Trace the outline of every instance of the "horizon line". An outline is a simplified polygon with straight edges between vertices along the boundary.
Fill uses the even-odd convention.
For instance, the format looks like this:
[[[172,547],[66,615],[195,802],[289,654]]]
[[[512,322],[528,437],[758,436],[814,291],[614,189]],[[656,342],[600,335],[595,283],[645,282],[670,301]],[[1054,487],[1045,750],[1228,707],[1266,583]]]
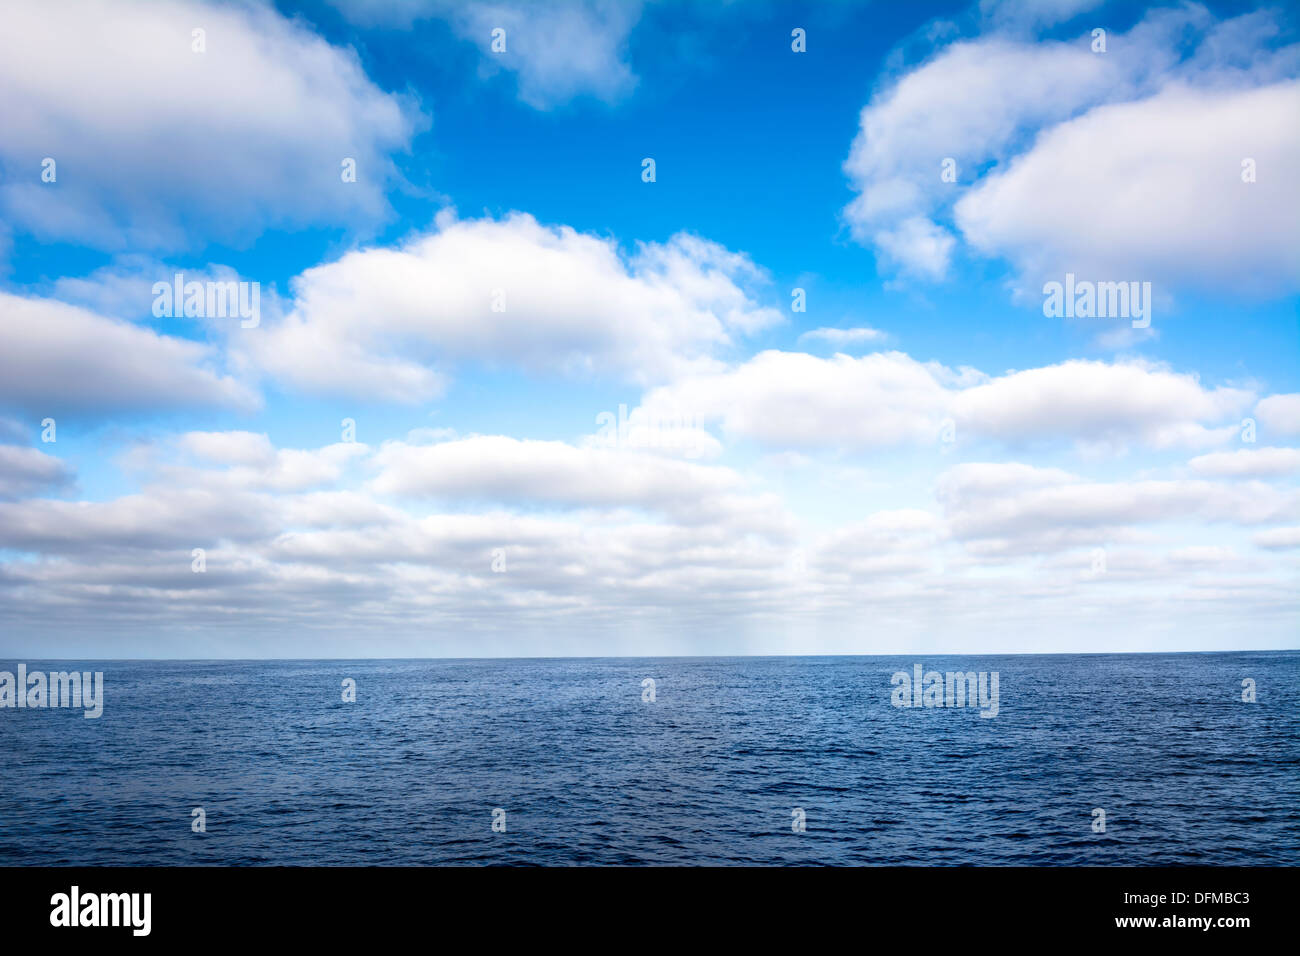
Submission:
[[[1070,651],[955,653],[940,652],[918,653],[802,654],[721,655],[711,654],[637,655],[467,656],[419,657],[380,656],[376,657],[206,657],[202,658],[158,657],[102,658],[28,657],[28,660],[55,662],[137,663],[144,662],[205,663],[223,662],[308,663],[332,661],[347,662],[392,661],[541,661],[564,660],[749,660],[794,658],[815,659],[871,657],[877,658],[1097,656],[1172,656],[1196,654],[1227,654],[1300,653],[1300,648],[1255,648],[1226,650],[1146,651]]]

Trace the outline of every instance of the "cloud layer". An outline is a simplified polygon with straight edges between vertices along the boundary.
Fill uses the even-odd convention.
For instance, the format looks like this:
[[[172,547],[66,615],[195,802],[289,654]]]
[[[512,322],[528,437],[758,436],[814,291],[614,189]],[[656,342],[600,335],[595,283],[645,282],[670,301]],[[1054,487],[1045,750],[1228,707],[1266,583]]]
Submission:
[[[873,620],[872,648],[899,650],[912,645],[1035,650],[1033,638],[996,638],[1010,623],[1031,621],[1097,649],[1132,649],[1154,639],[1176,605],[1192,601],[1212,635],[1182,634],[1185,644],[1237,635],[1245,623],[1267,638],[1296,610],[1293,582],[1300,501],[1298,489],[1234,473],[1226,479],[1168,477],[1107,481],[1017,462],[962,462],[943,468],[931,489],[919,488],[915,507],[884,507],[842,499],[839,520],[823,526],[798,517],[759,480],[722,465],[688,464],[645,452],[487,435],[302,449],[278,448],[257,432],[184,433],[138,457],[142,490],[100,502],[42,498],[0,502],[0,548],[27,556],[0,566],[0,619],[13,640],[40,628],[94,628],[99,635],[162,629],[192,634],[186,650],[209,649],[226,631],[259,640],[287,634],[373,633],[391,639],[435,634],[438,653],[464,653],[531,640],[593,654],[671,648],[673,631],[724,628],[734,650],[790,647],[791,634],[809,650],[862,647],[863,635],[845,632],[852,620]],[[21,494],[66,477],[41,454],[0,448],[0,476],[32,478]],[[961,633],[933,634],[935,624],[960,613]],[[1082,605],[1092,636],[1074,626]],[[1239,602],[1249,598],[1255,611],[1244,622]]]

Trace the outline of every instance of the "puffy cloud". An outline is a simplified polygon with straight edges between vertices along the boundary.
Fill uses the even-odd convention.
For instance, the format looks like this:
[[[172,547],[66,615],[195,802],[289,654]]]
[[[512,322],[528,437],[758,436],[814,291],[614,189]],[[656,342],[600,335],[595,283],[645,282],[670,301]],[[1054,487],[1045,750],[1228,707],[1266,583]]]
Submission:
[[[948,231],[923,217],[912,216],[902,221],[897,227],[876,231],[872,238],[887,262],[897,263],[904,273],[920,275],[931,280],[940,280],[946,275],[955,240]]]
[[[953,370],[894,352],[824,358],[801,353],[769,351],[727,371],[690,376],[647,393],[642,408],[652,415],[682,408],[700,422],[720,422],[727,434],[781,447],[866,449],[935,442],[947,418],[952,420],[958,439],[968,436],[1007,443],[1071,441],[1087,446],[1119,449],[1135,443],[1155,449],[1221,444],[1239,433],[1239,413],[1252,403],[1255,395],[1242,389],[1202,386],[1196,378],[1144,362],[1112,363],[1076,360],[1041,368],[1013,372],[991,379],[971,369]]]
[[[1300,435],[1300,393],[1290,393],[1270,396],[1260,401],[1255,412],[1258,422],[1267,432],[1287,436]]]
[[[943,278],[953,246],[952,236],[927,218],[961,187],[941,179],[943,159],[954,159],[957,182],[969,182],[970,172],[1006,155],[1024,126],[1034,127],[1068,117],[1080,102],[1103,95],[1120,81],[1113,67],[1083,46],[1052,43],[1037,45],[1018,43],[1001,37],[953,44],[876,95],[862,111],[859,130],[843,167],[858,195],[844,212],[855,236],[876,244],[903,269],[932,278]],[[1024,76],[1035,76],[1035,83],[1024,83]]]
[[[664,244],[645,244],[626,257],[613,242],[564,227],[546,227],[528,215],[514,214],[504,219],[459,221],[441,216],[438,230],[399,247],[352,252],[335,262],[309,269],[293,282],[294,307],[281,322],[264,323],[260,335],[239,338],[256,363],[283,381],[304,389],[376,396],[393,401],[419,401],[438,394],[446,379],[434,366],[467,360],[518,366],[538,373],[561,373],[648,381],[713,363],[712,355],[730,348],[739,338],[781,320],[779,311],[757,305],[748,290],[764,278],[746,257],[685,233]]]
[[[734,437],[753,439],[768,445],[792,448],[830,445],[869,448],[934,440],[946,411],[948,395],[935,370],[899,352],[876,353],[858,358],[840,354],[825,359],[803,353],[765,351],[733,369],[689,377],[647,393],[642,406],[649,415],[666,414],[669,409],[684,410],[697,420],[720,421],[725,432]]]
[[[388,215],[385,188],[399,178],[388,154],[407,146],[419,120],[414,108],[371,84],[352,51],[332,47],[301,24],[262,4],[220,5],[190,0],[161,4],[132,0],[108,4],[85,0],[9,6],[0,39],[0,114],[5,115],[5,133],[0,142],[0,208],[4,219],[44,238],[81,241],[105,249],[189,248],[200,236],[242,241],[264,227],[341,222],[368,223]],[[357,182],[343,183],[340,164],[347,157],[357,161]],[[57,181],[41,182],[43,158],[56,160]],[[204,30],[205,53],[192,50],[195,29]]]
[[[1011,373],[961,392],[953,401],[957,422],[985,435],[1012,442],[1070,436],[1087,443],[1115,443],[1138,441],[1156,449],[1185,445],[1219,444],[1237,433],[1237,425],[1224,422],[1244,410],[1254,399],[1253,393],[1228,387],[1205,388],[1191,375],[1175,373],[1144,362],[1115,363],[1075,360],[1053,366]]]
[[[72,471],[57,458],[32,448],[0,444],[0,499],[20,498],[64,486],[72,481]]]
[[[1300,131],[1291,119],[1300,112],[1300,81],[1241,90],[1204,90],[1175,85],[1148,99],[1099,107],[1044,133],[1029,151],[979,183],[955,205],[956,220],[967,240],[981,252],[1011,258],[1031,283],[1060,278],[1068,271],[1094,281],[1151,281],[1162,287],[1204,286],[1272,294],[1300,289],[1300,230],[1295,229],[1293,211],[1300,207],[1300,182],[1278,171],[1300,167]],[[1243,165],[1253,162],[1255,181],[1243,183]]]
[[[1087,33],[1072,41],[1031,41],[1020,34],[1034,23],[1021,4],[997,3],[984,8],[997,33],[953,43],[878,91],[861,113],[860,128],[843,167],[858,195],[844,212],[852,231],[899,271],[935,280],[945,277],[959,237],[980,253],[1010,260],[1027,292],[1069,271],[1089,280],[1150,280],[1164,292],[1186,285],[1273,295],[1300,287],[1300,239],[1288,213],[1300,204],[1300,183],[1274,172],[1300,164],[1300,131],[1290,119],[1300,108],[1300,85],[1295,78],[1300,47],[1277,47],[1276,12],[1260,11],[1218,22],[1199,5],[1155,10],[1126,34],[1110,33],[1106,54],[1093,54]],[[1070,2],[1035,8],[1043,23],[1068,18],[1086,4]],[[949,158],[957,180],[940,176]]]
[[[41,417],[67,411],[98,418],[111,413],[161,409],[219,407],[250,409],[260,405],[260,397],[245,385],[215,369],[218,354],[205,343],[161,335],[149,329],[100,316],[88,310],[47,299],[30,299],[0,292],[0,405]]]

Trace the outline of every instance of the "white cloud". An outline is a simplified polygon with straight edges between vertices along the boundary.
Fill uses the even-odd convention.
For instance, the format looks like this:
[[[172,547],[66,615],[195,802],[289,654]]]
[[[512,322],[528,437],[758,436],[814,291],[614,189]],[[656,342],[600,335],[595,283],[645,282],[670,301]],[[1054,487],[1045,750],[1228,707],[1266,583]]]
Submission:
[[[1300,435],[1300,393],[1293,393],[1269,396],[1260,401],[1255,412],[1259,425],[1268,432],[1286,436]]]
[[[1143,362],[1110,363],[1080,360],[990,378],[972,369],[951,370],[935,363],[922,363],[900,352],[823,358],[803,353],[768,351],[728,370],[689,376],[646,393],[642,407],[652,415],[683,408],[703,423],[719,422],[728,434],[783,448],[867,449],[938,442],[945,419],[952,418],[958,441],[970,437],[996,440],[1005,444],[1065,442],[1118,451],[1136,443],[1152,449],[1211,446],[1230,440],[1239,432],[1239,413],[1255,400],[1252,392],[1228,387],[1205,388],[1195,377]]]
[[[1196,566],[1221,566],[1236,561],[1238,556],[1233,548],[1211,545],[1198,545],[1175,549],[1169,552],[1169,560],[1177,564]]]
[[[202,463],[199,468],[170,464],[159,471],[174,485],[192,487],[302,491],[338,482],[351,462],[369,454],[369,447],[359,442],[340,442],[317,449],[280,449],[273,446],[266,435],[240,431],[191,432],[181,435],[175,443],[178,450]],[[210,471],[205,466],[226,465],[224,471]]]
[[[206,461],[219,464],[263,465],[275,459],[275,450],[267,435],[243,431],[226,431],[222,432],[191,432],[181,435],[176,442],[180,449]]]
[[[0,405],[41,417],[68,410],[98,418],[113,412],[185,408],[226,407],[249,410],[260,405],[260,397],[246,386],[215,368],[217,355],[207,344],[163,335],[74,306],[46,299],[29,299],[0,292]]]
[[[429,445],[411,445],[401,442],[384,443],[373,459],[380,472],[369,487],[379,494],[416,498],[584,508],[635,507],[670,513],[687,520],[722,520],[728,512],[747,504],[739,498],[745,487],[741,477],[731,469],[685,462],[663,456],[619,449],[574,446],[556,441],[521,440],[503,436],[477,436]]]
[[[70,484],[73,476],[71,470],[57,458],[35,449],[9,445],[0,445],[0,499],[15,499],[58,488]]]
[[[305,390],[351,393],[413,403],[438,394],[446,379],[437,367],[469,360],[519,367],[538,373],[648,382],[693,368],[713,366],[712,356],[733,346],[739,338],[783,319],[775,309],[758,306],[747,289],[763,281],[763,275],[743,256],[696,237],[680,234],[665,244],[644,244],[628,257],[611,241],[563,227],[548,227],[521,213],[502,219],[460,221],[440,216],[439,229],[399,247],[350,252],[338,261],[310,269],[293,281],[293,310],[280,322],[264,322],[259,334],[238,339],[256,363],[280,379]]]
[[[51,555],[70,555],[159,550],[174,551],[176,560],[189,574],[190,554],[193,547],[207,547],[220,540],[255,541],[275,525],[272,499],[248,493],[233,494],[227,489],[151,487],[137,494],[126,495],[109,501],[67,501],[44,499],[0,503],[0,547]]]
[[[940,476],[936,492],[953,536],[993,553],[1024,553],[1103,543],[1128,536],[1131,526],[1192,520],[1249,525],[1292,519],[1300,512],[1300,493],[1293,489],[1279,489],[1256,481],[1226,485],[1196,480],[1089,481],[1054,469],[1041,469],[1019,464],[969,463],[956,466]]]
[[[687,415],[678,412],[655,419],[650,418],[642,408],[636,408],[629,413],[626,405],[620,405],[618,413],[607,411],[596,415],[597,433],[582,437],[582,447],[631,450],[691,459],[715,459],[723,453],[723,446],[714,436]]]
[[[1194,472],[1209,476],[1239,478],[1262,478],[1282,476],[1300,471],[1300,449],[1272,447],[1262,447],[1257,449],[1241,449],[1229,452],[1220,452],[1195,457],[1188,464]]]
[[[140,319],[150,315],[155,297],[152,288],[157,281],[172,282],[175,273],[182,270],[170,267],[150,255],[126,254],[84,276],[61,276],[46,288],[37,287],[46,297],[70,304],[82,306],[99,314],[128,319]],[[186,278],[200,278],[194,274]]]
[[[1023,35],[1037,24],[1069,18],[1088,4],[1068,2],[1048,5],[984,4],[995,33],[951,44],[880,90],[862,111],[859,131],[844,167],[857,196],[844,212],[855,237],[874,246],[888,266],[932,280],[944,279],[959,236],[975,251],[1011,261],[1021,288],[1037,293],[1043,282],[1069,271],[1089,280],[1151,280],[1163,294],[1187,286],[1277,295],[1300,287],[1300,234],[1290,223],[1300,202],[1300,183],[1280,172],[1300,165],[1300,131],[1291,119],[1300,109],[1296,46],[1277,48],[1276,12],[1264,10],[1219,22],[1200,6],[1155,9],[1126,34],[1109,32],[1106,53],[1092,53],[1089,32],[1068,41],[1034,42]],[[955,161],[956,182],[941,179],[942,162]],[[1257,179],[1243,183],[1242,165],[1253,159]]]
[[[64,626],[98,620],[98,634],[125,627],[240,617],[242,634],[256,633],[271,620],[291,620],[305,628],[355,627],[368,620],[400,629],[499,620],[506,629],[534,627],[553,634],[558,614],[580,615],[586,626],[644,615],[743,615],[774,602],[773,589],[782,585],[791,537],[788,515],[770,495],[745,496],[736,473],[639,454],[487,436],[424,446],[390,443],[377,452],[356,445],[380,470],[374,484],[415,504],[415,498],[447,498],[455,512],[415,514],[350,490],[253,489],[253,482],[229,479],[242,469],[272,476],[291,449],[273,448],[270,461],[259,435],[192,433],[162,444],[236,465],[212,471],[182,469],[158,460],[142,492],[102,502],[26,501],[0,504],[0,548],[28,552],[28,561],[0,563],[0,589],[16,600],[0,602],[0,620],[38,619]],[[206,549],[207,573],[191,573],[192,548]],[[557,518],[523,513],[535,505],[573,513]],[[491,565],[499,548],[508,563],[508,574],[494,574]],[[340,447],[302,450],[319,458]],[[492,499],[497,502],[477,511],[468,506]]]
[[[1262,551],[1244,561],[1217,530],[1208,545],[1205,525],[1258,524],[1296,507],[1295,494],[1263,486],[1204,482],[1093,482],[1063,471],[1018,464],[962,465],[941,479],[936,507],[869,508],[820,532],[793,519],[775,496],[748,493],[742,476],[726,468],[685,464],[658,456],[496,436],[380,447],[283,449],[253,432],[192,432],[154,443],[140,492],[105,501],[0,501],[0,548],[24,552],[23,561],[0,561],[0,628],[11,642],[58,629],[90,628],[113,647],[149,634],[186,635],[185,653],[259,653],[313,647],[363,629],[443,654],[699,652],[701,633],[720,635],[706,646],[737,652],[907,650],[918,646],[988,652],[997,635],[1031,626],[1038,634],[1012,643],[1019,650],[1098,646],[1098,634],[1116,633],[1113,649],[1168,646],[1150,635],[1177,622],[1179,646],[1187,647],[1189,628],[1203,628],[1222,646],[1225,632],[1282,641],[1294,589],[1279,548],[1294,547],[1294,529],[1272,528],[1256,537]],[[270,482],[295,455],[377,469],[371,490],[356,490],[357,473],[335,473],[340,487]],[[1101,541],[1110,567],[1101,576],[1088,573],[1089,553]],[[935,636],[935,627],[961,614],[962,633]],[[206,574],[190,571],[194,547],[206,549]],[[174,464],[177,451],[215,466]],[[1071,629],[1083,608],[1087,628]],[[852,624],[872,620],[869,634]]]
[[[887,262],[896,263],[903,273],[919,275],[932,281],[943,279],[947,272],[955,241],[954,237],[945,229],[923,217],[914,216],[904,220],[895,228],[878,230],[872,238]]]
[[[1300,548],[1300,526],[1291,526],[1271,529],[1257,533],[1252,540],[1258,547],[1270,550],[1278,550]]]
[[[821,537],[806,558],[810,565],[832,579],[860,580],[885,576],[917,574],[935,571],[940,555],[939,547],[946,534],[942,520],[932,513],[918,509],[898,509],[875,512],[864,519],[846,524]]]
[[[1144,362],[1114,363],[1074,360],[1048,367],[1015,372],[965,390],[953,399],[957,424],[1008,442],[1071,437],[1087,443],[1112,444],[1139,441],[1157,449],[1175,446],[1219,444],[1236,434],[1237,426],[1226,421],[1250,405],[1255,396],[1247,391],[1227,387],[1205,388],[1191,375],[1175,373]]]
[[[414,108],[370,83],[353,51],[332,47],[305,27],[260,4],[222,5],[186,0],[161,4],[132,0],[106,4],[83,0],[67,0],[55,4],[9,4],[0,38],[0,112],[6,119],[0,145],[0,208],[4,219],[46,239],[77,240],[102,248],[139,250],[192,247],[201,236],[243,241],[264,227],[344,222],[364,225],[388,215],[385,189],[399,178],[388,154],[406,147],[419,121]],[[356,183],[342,183],[341,164],[346,156],[357,160]],[[57,182],[41,182],[41,159],[56,160]],[[206,53],[192,51],[194,29],[205,30]]]
[[[1300,231],[1294,227],[1295,210],[1300,209],[1300,182],[1280,171],[1300,167],[1300,131],[1292,118],[1300,112],[1300,81],[1253,89],[1222,91],[1175,86],[1141,101],[1103,106],[1045,132],[1030,151],[974,186],[955,206],[957,221],[967,240],[981,252],[1014,260],[1030,286],[1061,277],[1068,271],[1094,281],[1148,280],[1163,288],[1199,286],[1265,293],[1291,292],[1300,286]],[[1247,157],[1256,163],[1256,182],[1242,182],[1242,163]]]
[[[861,112],[860,128],[843,167],[858,195],[844,213],[856,237],[879,244],[902,268],[935,279],[944,277],[953,244],[952,236],[926,217],[956,196],[978,167],[1005,156],[1023,126],[1038,126],[1069,116],[1079,102],[1102,95],[1120,80],[1112,66],[1083,47],[1056,43],[1028,45],[997,38],[955,43],[878,94]],[[956,183],[941,180],[942,162],[949,157],[955,161]],[[1024,83],[1025,76],[1035,76],[1035,83]]]
[[[663,414],[669,409],[683,409],[699,420],[719,421],[727,434],[785,448],[812,448],[826,445],[871,448],[936,440],[949,395],[931,368],[899,352],[876,353],[857,358],[839,354],[826,359],[798,352],[764,351],[733,369],[688,377],[647,393],[641,406],[651,415]]]

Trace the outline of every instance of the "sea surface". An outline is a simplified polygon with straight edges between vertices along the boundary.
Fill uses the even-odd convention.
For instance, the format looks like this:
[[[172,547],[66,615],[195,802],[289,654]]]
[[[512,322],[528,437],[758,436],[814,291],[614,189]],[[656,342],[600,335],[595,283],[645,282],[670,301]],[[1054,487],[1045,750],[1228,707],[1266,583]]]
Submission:
[[[661,864],[1001,865],[1300,864],[1300,652],[1159,655],[308,661],[25,662],[30,670],[103,671],[106,686],[103,717],[86,720],[78,709],[0,709],[0,864],[80,865]],[[891,674],[927,670],[999,672],[999,713],[983,719],[978,708],[897,708],[891,702]],[[1255,681],[1257,702],[1242,702],[1242,680]],[[205,811],[207,832],[192,832],[193,809]],[[356,680],[356,702],[343,702],[342,683]],[[504,810],[505,832],[493,832],[493,810]],[[1094,832],[1095,808],[1105,810],[1105,832]],[[803,810],[807,830],[794,832],[795,809]],[[654,679],[654,701],[644,700],[643,679]]]

